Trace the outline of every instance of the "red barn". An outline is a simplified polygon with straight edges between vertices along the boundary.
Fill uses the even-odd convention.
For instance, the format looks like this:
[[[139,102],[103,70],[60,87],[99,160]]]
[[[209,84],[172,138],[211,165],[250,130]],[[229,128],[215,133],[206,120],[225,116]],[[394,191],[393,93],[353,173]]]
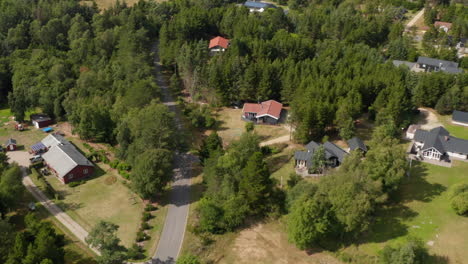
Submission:
[[[50,125],[54,122],[52,120],[48,115],[44,114],[31,114],[30,117],[32,123],[37,129],[49,126]]]
[[[9,138],[11,139],[8,139],[6,143],[5,142],[6,151],[13,151],[17,150],[17,141],[15,139]]]
[[[94,169],[94,165],[80,152],[70,143],[64,144],[62,143],[52,147],[44,154],[42,156],[48,168],[52,170],[61,181],[66,184],[72,181],[77,181],[89,176],[93,173]]]

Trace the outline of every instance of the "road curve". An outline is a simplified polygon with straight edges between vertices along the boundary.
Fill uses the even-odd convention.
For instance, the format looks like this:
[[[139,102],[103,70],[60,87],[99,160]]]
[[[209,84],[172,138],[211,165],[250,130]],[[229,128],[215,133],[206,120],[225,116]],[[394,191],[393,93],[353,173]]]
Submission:
[[[175,263],[179,255],[182,245],[186,228],[190,202],[190,182],[191,164],[196,161],[196,157],[190,154],[176,152],[174,160],[174,177],[171,190],[169,196],[169,206],[163,229],[156,252],[150,263],[159,264],[168,264]],[[176,125],[179,130],[183,129],[183,125],[180,118],[180,114],[164,77],[161,71],[162,67],[160,62],[158,50],[158,41],[153,45],[154,61],[154,72],[157,84],[162,89],[162,101],[175,115],[175,119]]]

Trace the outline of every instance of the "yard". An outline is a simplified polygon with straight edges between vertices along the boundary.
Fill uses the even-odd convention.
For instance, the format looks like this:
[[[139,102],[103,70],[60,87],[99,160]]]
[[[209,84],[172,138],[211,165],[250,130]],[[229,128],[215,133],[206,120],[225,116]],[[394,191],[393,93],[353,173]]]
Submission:
[[[410,177],[405,179],[401,189],[398,194],[399,203],[393,205],[380,208],[377,213],[378,217],[365,237],[360,240],[357,246],[348,247],[343,252],[350,255],[376,255],[387,244],[393,245],[404,242],[411,236],[420,238],[426,243],[432,254],[437,256],[432,259],[432,263],[464,263],[468,257],[466,246],[468,242],[468,218],[456,215],[450,206],[449,197],[449,190],[452,185],[462,182],[468,183],[468,162],[456,162],[452,168],[447,168],[424,163],[414,162]]]
[[[224,145],[229,145],[232,141],[240,138],[241,134],[245,132],[245,127],[246,121],[241,120],[242,110],[243,109],[222,108],[215,114],[217,115],[216,119],[219,120],[220,124],[217,132],[223,140]],[[283,136],[289,135],[289,131],[281,125],[255,125],[255,132],[261,137],[261,141],[265,141],[269,140]]]

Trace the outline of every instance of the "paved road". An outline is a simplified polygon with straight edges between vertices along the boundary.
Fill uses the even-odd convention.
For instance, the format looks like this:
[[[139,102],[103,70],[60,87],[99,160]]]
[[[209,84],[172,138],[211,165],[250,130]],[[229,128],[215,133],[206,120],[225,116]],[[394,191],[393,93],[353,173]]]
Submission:
[[[191,163],[197,160],[193,155],[182,153],[177,153],[174,160],[174,179],[170,193],[170,203],[163,229],[155,255],[154,255],[152,263],[163,263],[165,264],[174,263],[179,255],[182,245],[186,228],[190,202],[190,181]],[[158,42],[153,46],[156,82],[162,91],[162,101],[171,111],[175,113],[175,121],[178,128],[183,129],[182,123],[180,119],[180,114],[170,92],[169,88],[161,71],[161,66],[158,53]]]

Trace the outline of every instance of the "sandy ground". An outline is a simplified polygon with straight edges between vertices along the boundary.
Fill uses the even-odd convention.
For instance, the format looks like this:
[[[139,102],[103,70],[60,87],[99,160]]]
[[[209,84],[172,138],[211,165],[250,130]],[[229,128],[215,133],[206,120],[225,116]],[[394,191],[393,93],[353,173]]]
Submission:
[[[342,263],[337,260],[333,257],[324,252],[313,252],[309,253],[299,250],[292,244],[288,242],[286,233],[278,230],[280,228],[276,225],[266,224],[259,224],[251,228],[243,230],[236,239],[230,253],[226,253],[226,257],[219,263],[261,263],[284,264],[290,263],[301,264],[338,264]]]
[[[420,112],[420,119],[417,124],[421,125],[421,128],[426,130],[430,130],[431,129],[439,126],[443,126],[441,122],[439,121],[437,116],[430,110],[423,108],[418,108],[418,109]]]
[[[15,162],[19,165],[27,168],[30,164],[29,158],[33,155],[30,154],[26,151],[10,151],[6,153],[9,158],[9,162]]]

